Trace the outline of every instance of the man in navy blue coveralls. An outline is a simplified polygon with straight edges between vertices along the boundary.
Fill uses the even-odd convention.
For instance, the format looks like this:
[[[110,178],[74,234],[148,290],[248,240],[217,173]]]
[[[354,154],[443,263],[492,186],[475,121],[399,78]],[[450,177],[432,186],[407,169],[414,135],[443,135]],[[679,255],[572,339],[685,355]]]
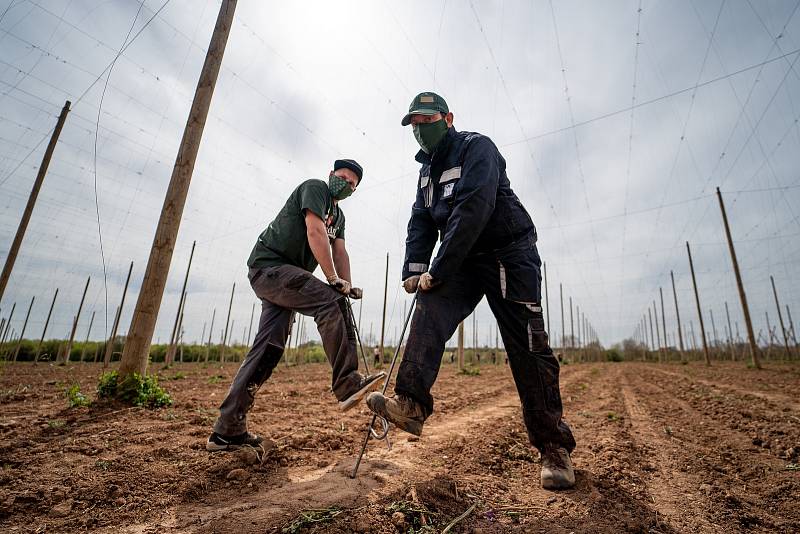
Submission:
[[[370,409],[406,431],[420,436],[425,419],[433,412],[433,397],[429,394],[439,370],[446,341],[485,295],[498,323],[519,395],[530,442],[542,453],[541,482],[545,489],[566,489],[574,486],[574,476],[569,454],[576,445],[570,428],[563,419],[559,385],[559,364],[548,344],[541,307],[540,278],[541,261],[536,247],[537,235],[533,221],[509,185],[505,161],[490,138],[477,133],[457,131],[444,98],[434,93],[426,92],[416,96],[401,124],[413,125],[414,135],[421,147],[415,158],[421,165],[417,195],[409,221],[403,272],[404,288],[410,293],[418,292],[418,299],[393,398],[374,392],[366,399]],[[436,256],[430,261],[438,237],[442,240]]]

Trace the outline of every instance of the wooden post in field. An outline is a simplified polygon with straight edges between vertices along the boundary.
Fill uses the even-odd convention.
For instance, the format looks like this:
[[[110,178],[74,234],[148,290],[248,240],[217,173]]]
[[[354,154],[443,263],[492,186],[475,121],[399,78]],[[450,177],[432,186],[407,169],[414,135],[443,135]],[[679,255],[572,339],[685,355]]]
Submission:
[[[16,233],[8,253],[0,278],[0,303],[12,271],[34,207],[45,176],[49,167],[50,161],[71,105],[70,101],[66,101],[62,109],[48,145],[46,149],[27,203]]]
[[[33,305],[35,300],[35,295],[31,300],[23,325],[14,353],[13,358],[13,362],[17,362],[18,355],[24,336]]]
[[[582,345],[581,344],[581,315],[580,308],[576,303],[577,330],[577,334],[576,343],[578,349],[580,350]]]
[[[789,345],[787,331],[785,327],[777,293],[774,280],[774,276],[770,275],[770,278],[779,319],[779,321],[783,334],[784,341],[787,357],[787,359],[791,359],[792,354]],[[13,308],[12,311],[13,314]]]
[[[546,263],[547,262],[543,262],[543,274],[545,290],[545,298],[546,320],[546,330],[549,334],[550,330],[549,299],[547,278]]]
[[[252,327],[254,316],[255,302],[253,302],[251,308],[251,315],[249,325],[249,327],[247,331],[246,346],[250,347],[250,342],[252,331]]]
[[[664,341],[665,339],[664,348],[664,354],[666,359],[668,347],[669,345],[667,341],[667,332],[665,318],[665,312],[664,305],[663,292],[662,287],[659,287],[660,301],[661,307],[662,329],[664,333]]]
[[[650,334],[650,338],[652,349],[654,352],[656,349],[653,324],[652,317],[652,311],[648,305],[648,314]]]
[[[671,269],[670,273],[672,284],[673,294],[676,313],[676,318],[678,329],[678,333],[679,347],[681,352],[681,356],[683,356],[684,348],[682,329],[679,312],[679,308],[678,304],[673,271]]]
[[[224,331],[222,340],[222,344],[220,348],[220,362],[224,364],[225,358],[225,351],[228,334],[229,325],[230,321],[230,317],[232,309],[232,304],[234,296],[235,288],[235,281],[232,286],[232,290],[229,305],[229,309],[227,315],[226,323]]]
[[[87,330],[86,338],[82,349],[80,359],[81,363],[85,362],[84,361],[86,350],[88,343],[90,334],[95,316],[95,312],[93,309],[90,321],[89,326]]]
[[[110,364],[113,348],[119,325],[130,280],[133,265],[133,261],[131,261],[126,279],[120,304],[117,309],[110,337],[106,344],[103,363],[103,367],[106,368]],[[149,345],[148,347],[148,357],[149,355]]]
[[[388,283],[389,254],[387,251],[386,256],[385,277],[384,292],[383,307],[381,325],[381,333],[379,349],[380,351],[380,360],[383,364],[384,356],[385,324],[386,314]]]
[[[653,312],[655,325],[657,348],[658,353],[657,356],[660,363],[662,359],[661,351],[662,347],[661,336],[657,310],[655,300],[652,301]]]
[[[686,243],[690,266],[691,273],[697,308],[697,311],[700,324],[701,334],[706,365],[710,365],[710,358],[706,338],[701,308],[693,264],[690,247],[688,241]]]
[[[145,375],[150,347],[186,199],[210,104],[233,19],[237,0],[222,0],[218,16],[202,69],[166,195],[131,324],[120,367],[120,376],[124,377],[135,373]]]
[[[206,347],[205,360],[206,364],[209,360],[210,347],[213,333],[213,328],[214,326],[216,309],[214,308],[212,313],[212,317],[211,324],[209,329],[209,333],[208,340]]]
[[[727,323],[729,336],[728,341],[729,345],[729,349],[731,353],[731,360],[735,359],[734,356],[734,345],[733,330],[732,330],[728,306],[727,301],[724,301],[725,307]]]
[[[66,348],[64,352],[64,361],[68,362],[70,361],[71,351],[79,320],[91,277],[88,277],[82,296],[77,313],[74,320],[69,339],[67,343]]]
[[[570,343],[570,347],[574,349],[575,343],[574,329],[573,312],[573,307],[572,298],[570,295],[569,299],[570,319],[570,330],[571,336]]]
[[[559,283],[560,300],[561,316],[561,327],[562,332],[561,343],[561,348],[563,352],[565,345],[565,318],[564,307],[563,292],[563,288],[562,283]]]
[[[726,235],[738,289],[749,340],[752,365],[759,370],[761,366],[759,359],[758,348],[756,344],[749,309],[736,255],[734,246],[723,201],[719,187],[717,187],[716,191],[722,215]]]
[[[189,274],[196,245],[196,240],[193,242],[181,291],[178,308],[176,314],[172,332],[170,338],[170,343],[165,358],[165,364],[168,365],[172,363],[175,355],[177,338],[179,330],[179,321],[183,311]]]
[[[49,323],[59,290],[60,289],[56,288],[52,302],[47,317],[39,343],[37,347],[34,359],[34,363],[37,363],[41,348],[41,346],[44,340]]]
[[[798,343],[792,318],[791,315],[790,310],[788,305],[785,305],[785,306],[790,327],[790,330],[795,347],[796,349],[798,344]]]
[[[15,301],[12,306],[11,312],[6,320],[4,328],[0,327],[0,345],[2,345],[5,341],[10,329],[10,325],[15,311],[16,305]]]
[[[462,321],[459,325],[458,329],[458,333],[457,358],[457,363],[459,371],[463,370],[464,366],[464,322]]]
[[[712,324],[713,341],[713,345],[716,352],[718,349],[718,338],[713,315],[713,309],[709,309],[711,322]]]

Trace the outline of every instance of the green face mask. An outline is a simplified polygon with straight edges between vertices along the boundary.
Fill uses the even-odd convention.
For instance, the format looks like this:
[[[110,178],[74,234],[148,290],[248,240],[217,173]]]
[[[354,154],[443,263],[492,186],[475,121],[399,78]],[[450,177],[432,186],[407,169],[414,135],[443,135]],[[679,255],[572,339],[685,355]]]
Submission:
[[[329,182],[328,184],[332,197],[338,201],[340,201],[350,196],[353,192],[353,190],[348,182],[344,179],[332,173],[329,176]]]
[[[434,151],[437,146],[444,138],[447,133],[448,128],[446,120],[442,119],[438,121],[429,123],[422,123],[413,125],[414,136],[425,153],[430,154]]]

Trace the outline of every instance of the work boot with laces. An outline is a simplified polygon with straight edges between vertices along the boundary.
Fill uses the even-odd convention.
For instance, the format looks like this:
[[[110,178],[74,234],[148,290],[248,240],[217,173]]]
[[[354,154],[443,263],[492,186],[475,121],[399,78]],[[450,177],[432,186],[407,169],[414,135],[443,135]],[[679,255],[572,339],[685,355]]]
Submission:
[[[367,397],[366,402],[370,410],[376,414],[395,424],[400,429],[417,436],[421,435],[423,425],[426,418],[423,407],[419,403],[407,396],[398,394],[393,397],[387,397],[378,392],[373,392]]]
[[[560,490],[573,488],[575,484],[575,478],[570,456],[565,448],[550,444],[548,444],[543,449],[541,453],[541,482],[543,489],[550,490]]]
[[[355,384],[350,392],[345,395],[339,403],[339,407],[342,411],[346,411],[352,408],[370,391],[376,388],[380,385],[379,380],[385,377],[385,372],[381,371],[374,374],[367,376],[358,375],[358,380]]]

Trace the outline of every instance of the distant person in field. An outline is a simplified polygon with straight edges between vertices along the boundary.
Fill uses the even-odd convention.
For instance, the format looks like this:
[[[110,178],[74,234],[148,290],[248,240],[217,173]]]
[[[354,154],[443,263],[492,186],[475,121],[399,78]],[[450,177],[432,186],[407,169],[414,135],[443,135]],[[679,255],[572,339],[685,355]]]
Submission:
[[[374,366],[378,366],[382,364],[382,359],[380,354],[380,350],[379,346],[375,346],[373,353],[374,357]]]
[[[232,450],[243,446],[258,446],[263,438],[248,431],[246,416],[253,405],[257,391],[268,378],[282,357],[294,312],[313,317],[318,327],[325,353],[332,367],[332,390],[342,410],[352,408],[367,393],[377,385],[384,372],[365,377],[359,373],[354,331],[347,307],[346,297],[361,298],[361,289],[352,287],[349,258],[345,245],[345,216],[338,204],[354,192],[362,179],[363,168],[353,159],[336,160],[327,181],[312,179],[302,182],[292,193],[276,217],[260,235],[247,262],[250,284],[263,305],[258,328],[252,347],[237,372],[206,445],[208,451]],[[326,279],[327,285],[312,274],[318,265]]]
[[[430,390],[436,380],[445,344],[462,320],[469,316],[484,296],[497,320],[522,404],[523,416],[530,442],[542,453],[541,485],[546,489],[573,488],[575,481],[570,455],[576,444],[569,425],[562,419],[562,404],[559,388],[559,365],[549,346],[541,308],[540,275],[541,261],[536,247],[537,233],[531,218],[510,186],[504,159],[490,138],[477,133],[457,131],[453,126],[454,117],[443,97],[428,91],[415,96],[401,125],[410,125],[421,148],[415,159],[421,164],[416,197],[409,222],[402,276],[407,293],[419,292],[406,349],[392,398],[375,391],[367,397],[368,408],[408,432],[419,436],[434,406]],[[441,241],[437,255],[430,260],[438,237]]]

